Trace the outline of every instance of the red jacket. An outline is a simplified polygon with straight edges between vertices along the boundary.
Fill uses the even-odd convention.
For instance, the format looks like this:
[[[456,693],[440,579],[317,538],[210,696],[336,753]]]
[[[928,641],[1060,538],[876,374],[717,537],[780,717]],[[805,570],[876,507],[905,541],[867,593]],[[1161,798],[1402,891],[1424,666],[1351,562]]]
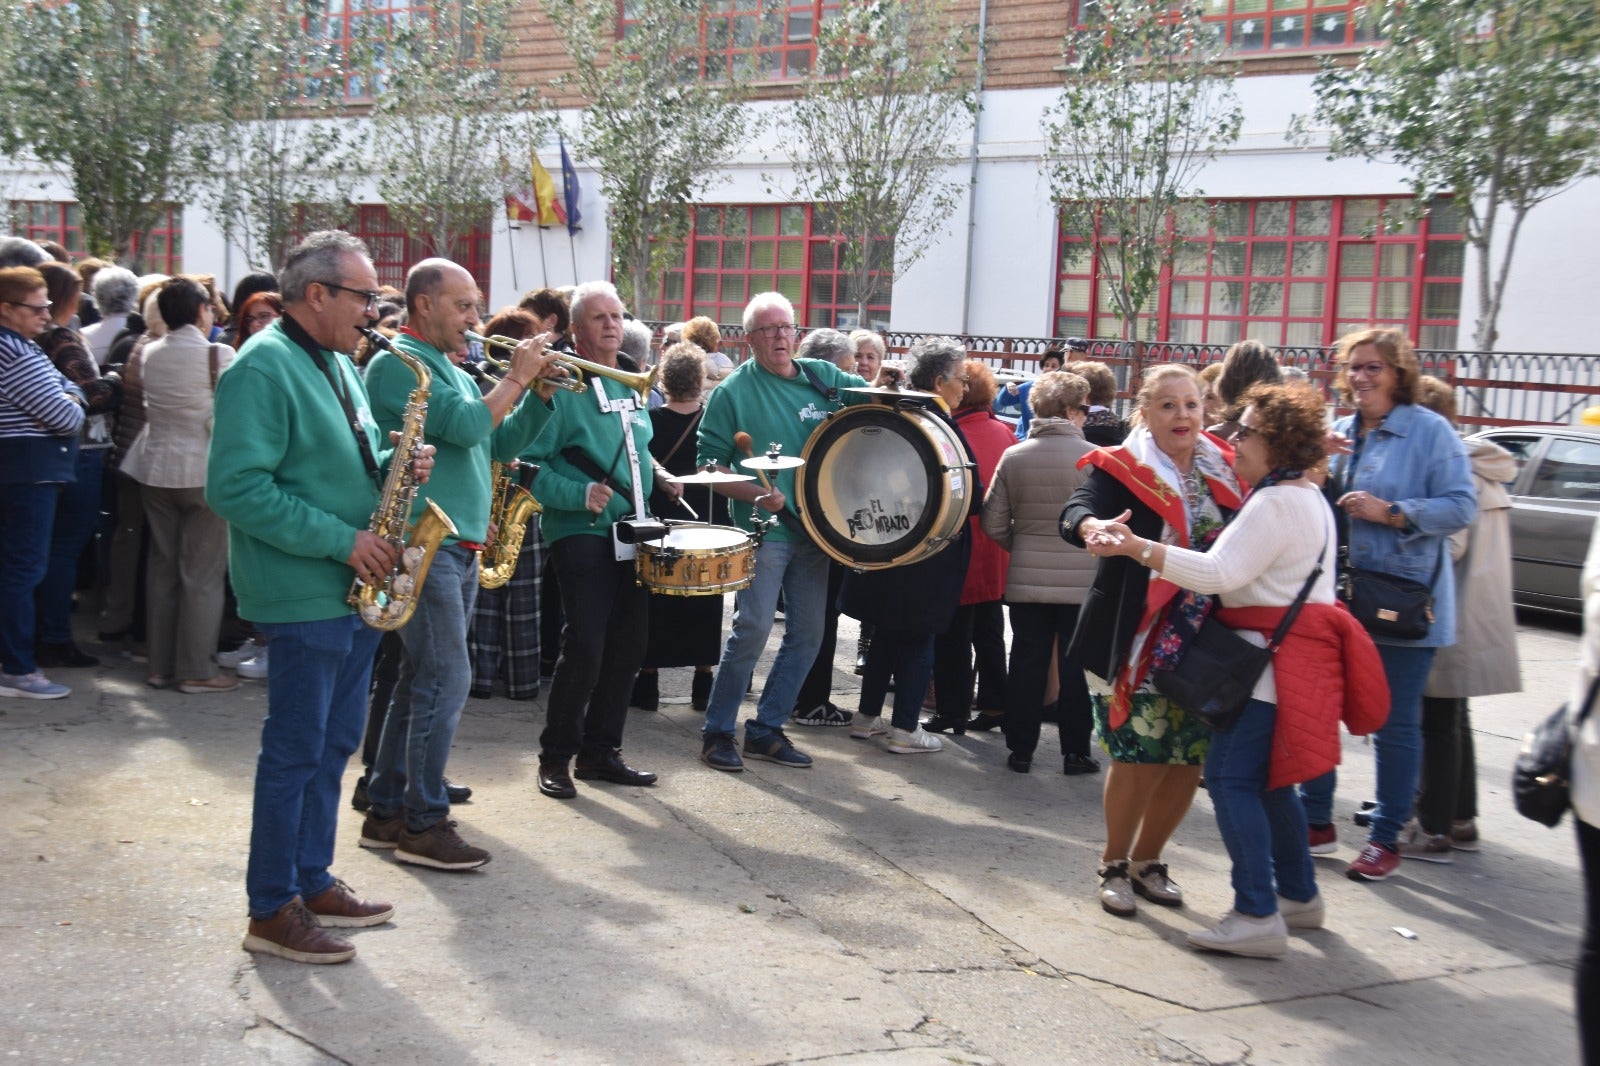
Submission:
[[[1003,599],[1009,566],[1009,554],[981,529],[979,517],[975,516],[968,521],[967,533],[972,539],[972,554],[959,601],[962,606]],[[954,418],[965,436],[977,460],[978,492],[983,494],[991,483],[1002,453],[1017,442],[1010,426],[995,416],[992,410],[986,407],[960,411]]]
[[[1381,727],[1389,715],[1389,690],[1381,658],[1367,632],[1341,604],[1306,604],[1273,660],[1278,708],[1267,788],[1274,789],[1311,780],[1338,766],[1342,748],[1338,728],[1341,719],[1353,735],[1367,735]],[[1270,639],[1287,607],[1239,607],[1221,609],[1215,617],[1230,629],[1254,629]]]

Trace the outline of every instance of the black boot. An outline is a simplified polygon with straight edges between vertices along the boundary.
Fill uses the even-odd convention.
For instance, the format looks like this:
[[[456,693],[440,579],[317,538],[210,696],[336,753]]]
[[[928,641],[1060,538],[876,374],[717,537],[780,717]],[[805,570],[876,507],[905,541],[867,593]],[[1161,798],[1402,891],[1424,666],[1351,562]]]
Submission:
[[[654,670],[642,670],[636,677],[630,702],[631,706],[647,711],[657,711],[659,706],[658,674]]]
[[[869,638],[861,637],[858,641],[857,655],[853,673],[858,676],[863,676],[865,672],[867,659],[871,643]]]
[[[713,672],[697,670],[693,676],[691,694],[691,705],[693,710],[700,711],[706,711],[713,684],[714,676]]]

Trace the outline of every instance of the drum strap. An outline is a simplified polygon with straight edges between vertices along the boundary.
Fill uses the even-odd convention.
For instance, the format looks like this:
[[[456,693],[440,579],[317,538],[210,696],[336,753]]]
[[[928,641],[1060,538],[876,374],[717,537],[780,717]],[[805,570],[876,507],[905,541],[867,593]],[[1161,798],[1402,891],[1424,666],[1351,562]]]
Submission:
[[[813,388],[830,404],[839,403],[839,394],[838,389],[829,387],[823,384],[818,376],[811,366],[809,360],[798,359],[793,360],[803,373]]]

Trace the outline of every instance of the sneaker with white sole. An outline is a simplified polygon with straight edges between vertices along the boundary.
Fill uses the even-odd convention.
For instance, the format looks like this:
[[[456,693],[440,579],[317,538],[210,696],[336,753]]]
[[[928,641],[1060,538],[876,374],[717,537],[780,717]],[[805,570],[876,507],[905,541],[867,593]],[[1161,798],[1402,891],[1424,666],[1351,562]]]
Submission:
[[[1335,854],[1338,850],[1338,842],[1336,829],[1332,824],[1319,826],[1313,825],[1308,828],[1308,843],[1309,853],[1314,856]]]
[[[941,751],[943,746],[942,740],[936,735],[929,733],[919,725],[913,732],[897,728],[891,729],[887,750],[893,753],[905,754],[930,753]]]
[[[1254,916],[1232,910],[1213,929],[1192,931],[1187,934],[1187,940],[1190,945],[1200,949],[1258,958],[1279,958],[1287,953],[1287,925],[1281,914]]]
[[[1403,827],[1397,839],[1397,848],[1401,857],[1439,864],[1453,864],[1453,845],[1450,833],[1430,834],[1424,831],[1416,820],[1411,820]]]
[[[1110,913],[1120,916],[1131,916],[1136,913],[1137,905],[1135,894],[1129,876],[1129,863],[1126,859],[1121,861],[1103,863],[1099,869],[1101,883],[1098,894],[1102,907]]]
[[[796,726],[827,727],[840,727],[849,726],[852,721],[851,713],[842,709],[830,702],[825,702],[808,709],[797,708],[792,712],[791,720]]]
[[[856,713],[851,722],[850,737],[860,739],[870,739],[875,736],[888,735],[889,727],[883,721],[881,716],[872,716]]]
[[[1280,895],[1277,900],[1279,913],[1288,929],[1303,930],[1321,929],[1325,923],[1326,909],[1324,900],[1320,892],[1307,901],[1296,901]]]
[[[49,700],[63,698],[70,694],[70,689],[66,686],[52,682],[41,672],[36,671],[25,675],[13,675],[0,673],[0,696],[5,696],[41,700]]]
[[[269,651],[268,647],[262,647],[252,658],[242,661],[236,666],[235,671],[238,677],[251,680],[264,680],[268,677],[269,669]]]
[[[1397,872],[1401,864],[1402,859],[1396,847],[1375,842],[1368,842],[1354,862],[1347,867],[1346,874],[1352,880],[1372,882],[1383,881]]]
[[[242,663],[254,657],[265,649],[265,643],[252,639],[241,643],[236,649],[217,653],[215,659],[219,666],[228,669],[235,669]]]

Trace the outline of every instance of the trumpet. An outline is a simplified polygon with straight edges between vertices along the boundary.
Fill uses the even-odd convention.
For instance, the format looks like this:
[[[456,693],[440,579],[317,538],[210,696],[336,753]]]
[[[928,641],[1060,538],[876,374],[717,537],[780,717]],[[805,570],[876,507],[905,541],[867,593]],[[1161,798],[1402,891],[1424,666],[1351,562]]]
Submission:
[[[660,367],[652,367],[648,372],[632,373],[572,356],[562,355],[557,357],[556,364],[573,376],[556,383],[574,393],[585,393],[589,388],[583,377],[587,374],[609,378],[625,385],[638,393],[641,402],[647,401]],[[470,331],[465,331],[466,340],[480,343],[486,348],[498,348],[509,351],[515,349],[521,342],[516,339],[499,335],[487,336]],[[502,376],[510,369],[510,363],[491,356],[485,351],[484,361],[490,369]]]

